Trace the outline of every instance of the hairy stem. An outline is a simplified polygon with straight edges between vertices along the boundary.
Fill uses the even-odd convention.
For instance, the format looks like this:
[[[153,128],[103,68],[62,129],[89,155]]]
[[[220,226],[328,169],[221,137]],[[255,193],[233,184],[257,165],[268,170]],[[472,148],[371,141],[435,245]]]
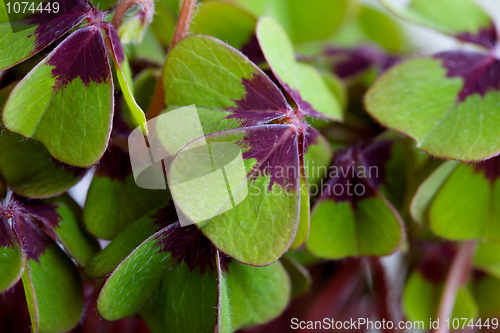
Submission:
[[[455,304],[458,288],[464,284],[465,284],[469,275],[476,246],[476,241],[465,241],[460,244],[458,252],[453,260],[453,261],[447,276],[438,311],[439,324],[439,328],[433,331],[436,333],[448,333],[448,329],[445,324],[446,320],[452,316],[453,310]]]
[[[135,5],[143,6],[142,10],[144,13],[143,18],[149,22],[152,18],[154,9],[154,2],[151,0],[124,0],[119,3],[116,9],[112,20],[112,24],[116,30],[121,24],[126,13],[128,9]]]
[[[173,39],[170,45],[170,49],[176,45],[180,41],[186,37],[189,33],[189,29],[192,19],[196,4],[196,0],[183,0],[182,7],[180,13],[179,19],[177,23]],[[163,86],[163,79],[161,75],[155,88],[150,104],[146,113],[147,120],[153,119],[159,115],[165,106],[165,94]]]
[[[196,0],[183,0],[182,6],[173,39],[170,48],[174,47],[179,41],[187,37],[192,19],[196,3]]]

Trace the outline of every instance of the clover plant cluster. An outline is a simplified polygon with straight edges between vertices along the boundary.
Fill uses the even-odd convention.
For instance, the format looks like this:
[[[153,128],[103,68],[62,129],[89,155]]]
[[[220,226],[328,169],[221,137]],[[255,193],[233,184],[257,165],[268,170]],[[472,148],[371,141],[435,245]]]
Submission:
[[[500,69],[499,24],[474,0],[381,0],[369,4],[355,0],[122,0],[34,0],[24,7],[14,0],[0,1],[0,332],[238,332],[288,332],[298,328],[325,329],[323,318],[347,320],[362,318],[395,323],[381,331],[404,331],[398,322],[422,323],[420,329],[446,331],[459,328],[485,332],[497,329],[500,312]],[[129,136],[137,128],[154,155],[148,135],[176,128],[177,134],[193,130],[181,116],[176,124],[150,121],[187,106],[195,106],[202,135],[180,146],[161,166],[168,190],[142,188],[132,164]],[[230,207],[186,226],[179,217],[186,212],[178,202],[201,202],[196,191],[179,191],[172,179],[170,167],[206,178],[198,190],[213,194],[213,199],[189,210],[218,209],[220,184],[210,183],[210,175],[223,171]],[[401,27],[401,21],[426,27],[455,40],[455,48],[426,56],[412,45],[412,35]],[[228,142],[238,148],[238,169],[231,162],[234,157],[228,150],[202,164],[192,152],[201,146],[213,152]],[[243,174],[243,182],[235,184],[228,175],[232,172]]]

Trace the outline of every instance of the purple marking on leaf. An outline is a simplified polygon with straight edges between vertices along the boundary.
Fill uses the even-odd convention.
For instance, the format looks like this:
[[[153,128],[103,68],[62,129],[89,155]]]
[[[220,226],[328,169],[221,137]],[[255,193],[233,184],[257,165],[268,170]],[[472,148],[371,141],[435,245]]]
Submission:
[[[473,52],[458,51],[442,52],[433,56],[434,58],[442,60],[443,65],[447,71],[447,77],[458,77],[462,78],[464,82],[462,90],[458,93],[457,102],[459,103],[464,101],[469,95],[478,94],[483,97],[488,92],[492,90],[500,91],[500,61],[491,55]]]
[[[76,31],[57,47],[49,57],[47,64],[54,67],[52,70],[52,75],[56,80],[55,89],[61,88],[68,84],[78,77],[82,80],[87,88],[91,82],[97,84],[109,81],[111,76],[111,71],[101,31],[101,29],[95,26],[90,26]]]
[[[57,212],[54,204],[45,203],[39,200],[33,200],[20,197],[12,196],[9,201],[0,204],[0,218],[4,218],[11,219],[12,222],[10,227],[15,231],[28,257],[37,261],[40,254],[44,252],[46,247],[53,243],[47,235],[42,232],[41,228],[44,228],[46,232],[52,233],[52,230],[57,227],[61,218]]]
[[[281,124],[277,125],[267,125],[244,128],[245,135],[242,142],[237,142],[243,150],[243,159],[256,159],[256,164],[253,170],[249,174],[249,178],[257,178],[260,176],[266,176],[270,177],[269,191],[274,184],[278,184],[288,192],[298,193],[299,189],[299,141],[300,132],[292,125]]]
[[[217,269],[216,260],[217,250],[210,240],[204,236],[200,229],[194,225],[181,227],[178,221],[168,227],[157,237],[159,241],[156,245],[161,247],[161,252],[171,252],[174,261],[178,263],[186,263],[191,271],[199,267],[201,275],[207,269],[214,271]],[[221,267],[227,271],[227,266],[231,258],[221,254]]]
[[[332,200],[336,202],[349,202],[352,208],[355,209],[358,201],[376,196],[376,191],[372,184],[364,177],[359,177],[358,174],[360,172],[357,165],[351,161],[351,163],[335,164],[334,167],[338,168],[338,173],[327,182],[323,189],[323,193],[319,201]]]
[[[120,148],[115,145],[111,144],[108,149],[105,153],[97,166],[95,175],[98,177],[102,177],[109,178],[112,180],[117,180],[121,182],[125,182],[126,177],[132,174],[132,170],[131,166],[130,157],[128,153],[124,151]]]
[[[274,83],[266,76],[262,74],[253,74],[251,79],[243,78],[242,81],[246,91],[245,95],[241,100],[235,101],[237,107],[228,109],[232,114],[225,118],[233,118],[242,121],[242,126],[252,126],[264,124],[283,117],[290,113],[291,109],[282,93]]]
[[[17,213],[21,212],[22,207],[20,203],[12,198],[7,201],[0,202],[0,246],[12,245],[14,240],[14,235],[12,230],[12,226],[15,226],[16,223],[15,218]]]
[[[4,211],[3,213],[0,205],[0,247],[4,247],[11,246],[14,244],[14,238],[8,222],[8,218],[5,213]]]
[[[281,113],[281,115],[286,115],[291,109],[282,93],[276,85],[265,75],[261,73],[253,74],[250,79],[244,78],[242,79],[242,83],[245,88],[246,93],[242,99],[235,101],[237,106],[228,110],[234,112],[244,114],[249,111],[253,112],[260,111],[272,111],[277,113],[275,114]],[[236,116],[232,118],[237,118]]]
[[[29,332],[32,325],[28,308],[27,300],[23,284],[20,278],[11,289],[7,292],[2,293],[0,299],[0,332],[15,332],[19,333],[23,332],[25,333]]]
[[[456,35],[457,38],[463,41],[477,44],[491,49],[495,47],[498,41],[497,28],[492,21],[489,28],[481,28],[478,33],[472,34],[468,32]]]
[[[44,253],[47,247],[54,243],[52,240],[40,230],[26,214],[20,211],[16,211],[13,218],[15,222],[15,229],[23,246],[24,251],[28,259],[32,259],[38,262],[40,255]]]
[[[241,121],[241,126],[246,127],[265,124],[277,119],[285,117],[281,111],[254,110],[231,110],[232,113],[225,118],[228,119],[233,118]]]
[[[301,177],[305,177],[307,172],[305,168],[305,163],[304,159],[307,152],[310,146],[315,144],[319,144],[320,140],[327,141],[322,136],[319,131],[314,128],[308,125],[305,129],[306,132],[303,136],[302,140],[299,141],[299,148],[301,168]],[[329,153],[331,152],[328,141],[326,144],[328,145]]]
[[[386,71],[392,67],[396,65],[402,61],[402,58],[397,56],[393,56],[387,55],[389,56],[384,57],[382,62],[379,64],[381,72],[382,73]]]
[[[256,34],[253,34],[249,41],[244,45],[242,46],[241,51],[249,60],[256,64],[259,64],[265,62],[265,58],[257,38]]]
[[[175,208],[172,204],[170,204],[156,211],[151,217],[154,221],[154,225],[155,225],[160,229],[161,229],[177,222],[178,220],[177,212]]]
[[[376,177],[370,177],[369,180],[375,188],[378,188],[380,184],[385,181],[386,173],[385,163],[390,159],[391,155],[391,150],[393,145],[392,141],[385,140],[383,141],[378,141],[374,143],[369,145],[363,149],[363,153],[360,157],[359,163],[366,169],[368,169],[373,166],[377,167],[377,172]]]
[[[436,283],[444,282],[445,280],[453,259],[456,253],[456,248],[454,244],[450,242],[444,243],[429,243],[423,244],[423,257],[418,267],[419,271],[426,280]]]
[[[304,135],[303,144],[303,153],[306,153],[310,145],[317,143],[317,141],[321,134],[314,128],[309,126],[306,129],[306,134]]]
[[[127,121],[124,116],[124,112],[123,108],[124,104],[126,104],[124,100],[118,100],[115,104],[115,109],[113,119],[111,142],[112,143],[114,139],[127,140],[133,129]]]
[[[16,196],[16,200],[22,204],[22,210],[35,218],[50,228],[53,229],[57,228],[62,218],[57,211],[57,205],[53,203],[47,203],[40,200],[34,200],[17,197]]]
[[[496,181],[496,180],[500,178],[500,156],[497,156],[482,162],[477,163],[473,165],[475,170],[475,172],[482,172],[485,176],[488,181],[493,185]]]
[[[89,13],[94,8],[87,0],[51,0],[50,4],[59,3],[59,12],[55,14],[53,12],[49,13],[48,11],[36,12],[27,16],[21,23],[28,25],[38,25],[34,32],[36,38],[34,52],[38,52],[67,32],[80,23]]]
[[[338,57],[339,61],[333,63],[333,71],[341,78],[345,78],[359,74],[369,69],[371,65],[371,59],[367,57],[358,50],[344,49],[330,47],[324,52],[329,56],[334,57],[332,58]]]
[[[106,31],[106,35],[110,42],[113,54],[116,59],[120,64],[124,62],[125,59],[124,54],[123,48],[116,30],[111,23],[106,23],[104,27],[105,31]]]
[[[354,209],[357,202],[375,196],[379,185],[384,182],[385,172],[385,163],[389,160],[391,153],[392,142],[388,141],[380,141],[371,144],[363,143],[355,145],[346,149],[339,150],[335,155],[334,161],[329,173],[330,179],[323,190],[323,194],[319,200],[332,200],[336,202],[349,202]]]
[[[282,86],[287,92],[296,104],[298,109],[297,111],[296,111],[299,117],[308,116],[318,118],[324,118],[329,119],[325,115],[315,110],[312,105],[303,99],[300,94],[297,90],[293,89],[286,83],[282,82]]]
[[[327,57],[333,62],[333,71],[340,77],[344,79],[364,72],[374,65],[382,73],[400,61],[399,57],[389,55],[378,49],[367,45],[363,45],[355,49],[347,48],[327,47],[324,52]]]

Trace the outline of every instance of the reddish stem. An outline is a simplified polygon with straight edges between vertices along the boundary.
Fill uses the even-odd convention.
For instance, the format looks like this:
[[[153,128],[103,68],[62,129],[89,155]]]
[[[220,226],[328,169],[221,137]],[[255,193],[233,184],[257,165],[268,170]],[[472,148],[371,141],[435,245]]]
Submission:
[[[165,107],[165,94],[163,84],[163,79],[161,74],[156,84],[154,93],[152,97],[146,113],[146,119],[149,120],[153,119],[158,116]]]
[[[456,299],[458,288],[465,284],[469,275],[476,246],[476,241],[463,241],[460,245],[458,252],[454,258],[446,279],[445,285],[438,310],[439,328],[433,331],[436,333],[448,333],[448,328],[445,324],[447,319],[451,319]]]
[[[192,19],[196,3],[196,0],[183,0],[182,6],[173,39],[170,45],[170,49],[176,45],[180,41],[186,37],[189,33],[189,29]],[[150,104],[146,113],[146,118],[149,120],[154,118],[158,116],[161,112],[165,106],[165,94],[163,84],[163,79],[161,75],[155,88]]]
[[[187,37],[192,19],[196,3],[196,0],[184,0],[182,6],[173,39],[171,43],[170,48],[174,47],[179,41]]]
[[[378,257],[368,258],[371,269],[376,308],[379,318],[388,321],[397,322],[399,318],[399,313],[393,309],[389,290],[390,286],[386,272],[379,258]],[[385,332],[400,332],[399,328],[396,327],[391,329],[386,328],[381,331]]]
[[[304,319],[307,321],[314,321],[323,320],[323,318],[334,318],[340,315],[340,314],[350,299],[356,298],[353,296],[360,287],[363,288],[363,282],[362,277],[360,274],[360,260],[348,260],[339,267],[335,274],[331,275],[331,276],[319,295],[315,299]]]

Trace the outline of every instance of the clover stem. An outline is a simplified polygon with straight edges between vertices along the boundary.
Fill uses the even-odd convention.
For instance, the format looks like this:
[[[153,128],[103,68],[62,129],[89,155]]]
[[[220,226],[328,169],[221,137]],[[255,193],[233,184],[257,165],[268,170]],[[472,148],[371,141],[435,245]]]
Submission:
[[[135,5],[142,5],[145,16],[151,19],[153,14],[154,8],[154,2],[151,0],[124,0],[119,3],[116,9],[112,20],[112,24],[116,30],[118,29],[128,9]]]
[[[149,120],[153,119],[159,115],[165,106],[165,93],[164,91],[162,75],[160,76],[155,87],[155,91],[154,92],[146,113],[146,119]]]
[[[445,321],[452,316],[458,290],[459,287],[465,284],[469,275],[476,246],[476,241],[463,241],[460,245],[458,252],[453,260],[452,264],[448,273],[438,309],[439,327],[433,333],[448,333],[449,331]]]
[[[189,29],[192,19],[196,4],[196,0],[183,0],[178,22],[177,23],[173,39],[170,45],[169,49],[171,49],[180,41],[186,37],[189,33]],[[148,109],[146,113],[146,119],[149,120],[157,117],[165,106],[165,94],[163,86],[163,79],[162,75],[161,75],[156,85],[155,90],[150,103]]]
[[[181,9],[178,22],[177,23],[173,39],[171,43],[170,48],[174,47],[179,41],[187,37],[192,19],[196,3],[196,0],[184,0]]]

